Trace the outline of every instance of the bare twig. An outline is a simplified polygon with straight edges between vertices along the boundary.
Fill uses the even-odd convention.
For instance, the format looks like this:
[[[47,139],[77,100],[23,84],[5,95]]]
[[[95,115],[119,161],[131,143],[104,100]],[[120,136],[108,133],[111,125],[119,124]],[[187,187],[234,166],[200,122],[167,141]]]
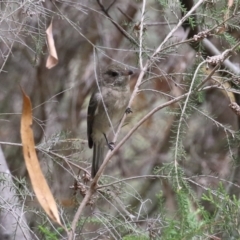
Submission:
[[[133,22],[133,20],[130,16],[125,13],[118,7],[117,8],[129,21]]]
[[[138,44],[133,37],[130,36],[119,24],[115,22],[108,12],[99,0],[97,0],[97,2],[103,12],[116,27],[123,35],[124,36],[131,42],[135,44],[137,47],[138,45]]]
[[[77,164],[67,159],[66,157],[49,150],[47,150],[41,147],[35,146],[35,150],[36,149],[42,152],[47,153],[51,155],[59,158],[63,160],[68,164],[66,165],[71,165],[75,167],[80,170],[81,170],[89,175],[91,174],[88,171]],[[0,144],[4,145],[15,146],[21,147],[24,146],[20,143],[4,142],[1,141]]]

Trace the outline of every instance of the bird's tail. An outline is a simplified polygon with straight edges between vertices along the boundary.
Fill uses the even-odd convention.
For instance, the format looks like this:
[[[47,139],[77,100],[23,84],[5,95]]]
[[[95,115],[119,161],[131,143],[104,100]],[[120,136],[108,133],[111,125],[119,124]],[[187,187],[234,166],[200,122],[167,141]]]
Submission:
[[[103,138],[102,140],[96,143],[94,143],[93,148],[93,154],[92,167],[91,174],[92,178],[94,178],[100,167],[104,159],[104,146],[105,142]]]

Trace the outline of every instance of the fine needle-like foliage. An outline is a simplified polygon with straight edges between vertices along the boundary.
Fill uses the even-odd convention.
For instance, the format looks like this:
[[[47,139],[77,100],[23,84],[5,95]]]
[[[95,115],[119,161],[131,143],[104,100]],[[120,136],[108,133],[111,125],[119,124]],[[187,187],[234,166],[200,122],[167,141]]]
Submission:
[[[170,0],[114,1],[61,0],[55,1],[31,0],[16,1],[2,0],[0,4],[0,189],[0,239],[40,239],[55,240],[59,239],[78,240],[100,239],[147,240],[205,240],[240,239],[240,171],[239,166],[240,118],[240,7],[239,0],[213,1]],[[104,161],[95,177],[91,179],[92,150],[88,148],[87,133],[87,110],[91,93],[102,78],[103,68],[112,63],[119,64],[134,72],[130,79],[131,97],[129,103],[132,113],[124,115],[118,127],[107,136],[114,145],[113,152],[106,148]],[[20,128],[21,120],[26,116],[22,102],[28,95],[29,120]],[[19,84],[25,93],[23,99]]]

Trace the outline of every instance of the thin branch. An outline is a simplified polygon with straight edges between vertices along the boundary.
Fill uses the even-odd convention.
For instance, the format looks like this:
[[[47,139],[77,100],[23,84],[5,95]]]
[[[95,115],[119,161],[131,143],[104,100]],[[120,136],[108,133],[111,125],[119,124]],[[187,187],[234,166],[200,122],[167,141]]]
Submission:
[[[209,119],[211,121],[218,127],[220,126],[225,132],[229,132],[233,137],[236,132],[236,131],[233,130],[226,127],[221,123],[217,121],[211,117],[207,114],[195,107],[192,107],[193,109],[197,111],[205,117]]]
[[[183,18],[179,20],[178,24],[171,30],[164,40],[155,51],[152,57],[153,57],[160,52],[163,46],[172,36],[175,31],[185,22],[187,18],[189,18],[192,13],[205,1],[203,0],[199,0],[192,8]]]
[[[140,28],[139,43],[139,58],[140,70],[144,69],[143,68],[142,50],[143,44],[143,30],[144,16],[145,12],[146,2],[147,1],[143,0],[142,8],[142,12],[140,24]]]
[[[203,43],[205,48],[214,55],[220,55],[221,53],[212,42],[207,39],[203,39]],[[232,71],[234,74],[239,75],[240,73],[240,68],[238,67],[229,60],[227,58],[223,63],[224,66]]]
[[[118,6],[117,8],[129,21],[133,22],[134,20],[120,9]]]
[[[73,162],[67,159],[66,157],[49,150],[47,150],[41,147],[37,146],[35,146],[35,149],[40,151],[43,152],[50,154],[53,156],[57,157],[63,160],[69,165],[71,165],[77,168],[78,169],[83,171],[90,176],[90,173],[85,169]],[[20,143],[4,142],[0,141],[0,145],[4,145],[15,146],[21,147],[24,146]]]
[[[115,26],[123,35],[124,36],[131,42],[135,44],[136,46],[140,46],[139,45],[132,36],[128,34],[119,24],[115,22],[111,16],[110,16],[108,12],[105,8],[100,1],[101,0],[97,0],[97,2],[103,12],[108,18]]]
[[[165,178],[171,178],[170,176],[166,175],[145,175],[141,176],[135,176],[127,178],[117,180],[117,181],[112,182],[108,184],[98,186],[97,189],[100,189],[112,186],[113,185],[128,181],[136,180],[141,179],[150,179]]]
[[[75,214],[74,218],[71,225],[71,229],[68,234],[68,240],[72,240],[75,239],[75,231],[77,224],[79,218],[83,210],[87,204],[88,204],[89,200],[95,191],[95,188],[93,184],[92,183],[89,189],[86,193],[86,194],[81,203],[76,213]]]
[[[183,120],[186,109],[190,95],[192,92],[195,80],[197,76],[197,74],[202,65],[206,63],[205,62],[204,60],[203,62],[199,64],[195,72],[192,80],[191,83],[189,90],[187,94],[188,94],[184,104],[184,106],[181,112],[181,114],[178,126],[176,138],[176,143],[175,147],[174,160],[175,171],[177,179],[176,178],[179,190],[181,188],[179,184],[177,169],[178,162],[177,159],[178,155],[178,151],[180,139],[180,133],[181,127]]]
[[[67,159],[66,157],[56,153],[52,151],[47,150],[42,148],[36,147],[36,149],[38,149],[40,151],[47,153],[51,155],[59,158],[65,161],[68,166],[71,167],[68,165],[71,165],[84,172],[89,176],[90,176],[89,170],[88,172],[85,168],[84,168],[73,162]]]
[[[115,4],[116,0],[113,0],[111,4],[110,2],[110,4],[106,10],[108,12],[113,5]]]

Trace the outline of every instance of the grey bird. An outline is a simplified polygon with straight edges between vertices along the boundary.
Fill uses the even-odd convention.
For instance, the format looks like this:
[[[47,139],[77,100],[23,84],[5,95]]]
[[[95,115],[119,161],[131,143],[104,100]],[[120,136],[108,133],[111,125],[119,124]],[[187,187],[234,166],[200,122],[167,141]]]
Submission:
[[[94,178],[100,167],[104,158],[104,154],[105,142],[109,148],[109,149],[113,150],[113,143],[108,141],[107,137],[110,131],[114,129],[115,130],[123,116],[126,111],[128,113],[132,111],[127,108],[130,98],[130,89],[129,84],[130,76],[134,72],[119,65],[113,64],[107,67],[101,76],[98,83],[99,87],[96,88],[91,97],[88,108],[87,123],[87,128],[88,142],[89,148],[93,148],[92,168],[91,173],[92,178]]]

